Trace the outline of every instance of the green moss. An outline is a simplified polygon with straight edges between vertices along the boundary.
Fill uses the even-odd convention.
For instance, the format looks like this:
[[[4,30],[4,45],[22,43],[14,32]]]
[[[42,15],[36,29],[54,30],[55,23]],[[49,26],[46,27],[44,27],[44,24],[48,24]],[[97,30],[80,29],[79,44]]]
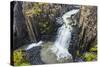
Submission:
[[[16,66],[27,65],[31,65],[30,64],[24,57],[24,55],[21,49],[18,50],[16,50],[13,52],[13,56],[14,66]]]
[[[95,53],[90,52],[86,52],[83,56],[86,62],[87,61],[92,61],[96,59],[97,57]]]
[[[89,51],[94,52],[98,51],[97,50],[97,48],[96,47],[92,47],[92,49],[91,47]]]
[[[43,21],[39,23],[40,30],[42,34],[49,34],[54,30],[52,25],[50,23],[50,21],[49,23],[46,19],[46,21]]]
[[[34,8],[33,9],[32,14],[39,15],[41,15],[39,14],[43,11],[38,7]]]
[[[26,66],[31,64],[27,62],[26,62],[23,63],[19,65],[22,66]]]
[[[44,4],[37,3],[34,3],[34,5],[30,8],[26,9],[25,12],[26,16],[39,15],[41,15],[39,14],[43,11],[42,10],[40,7]],[[28,6],[27,5],[27,7],[28,7]]]

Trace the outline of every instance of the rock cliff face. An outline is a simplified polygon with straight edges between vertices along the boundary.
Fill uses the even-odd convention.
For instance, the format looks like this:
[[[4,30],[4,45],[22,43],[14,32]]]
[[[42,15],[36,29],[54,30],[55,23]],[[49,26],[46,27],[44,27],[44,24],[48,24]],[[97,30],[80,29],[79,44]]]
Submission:
[[[15,49],[19,47],[24,44],[27,44],[29,41],[29,37],[26,26],[25,22],[25,18],[22,11],[22,2],[14,2],[14,5],[12,6],[14,6],[12,10],[13,12],[13,49]]]
[[[78,15],[77,14],[78,22],[77,20],[78,24],[77,27],[76,25],[73,31],[72,36],[73,36],[72,39],[69,51],[72,53],[74,60],[74,61],[78,61],[74,59],[78,58],[76,57],[78,56],[79,58],[79,54],[81,57],[84,53],[89,52],[89,50],[93,47],[97,47],[97,7],[95,6],[81,6],[80,9],[80,11]]]
[[[96,46],[97,42],[97,7],[95,6],[81,6],[80,10],[81,10],[79,24],[79,46],[80,54],[82,52],[86,52],[88,50],[92,47],[94,46],[93,42],[94,44],[94,41]]]

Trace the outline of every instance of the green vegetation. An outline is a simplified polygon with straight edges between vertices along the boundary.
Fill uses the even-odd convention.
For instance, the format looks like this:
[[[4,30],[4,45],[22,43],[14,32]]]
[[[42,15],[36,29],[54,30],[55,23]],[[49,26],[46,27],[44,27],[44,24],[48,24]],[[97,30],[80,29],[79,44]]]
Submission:
[[[97,60],[97,49],[96,45],[97,47],[97,43],[98,42],[94,41],[91,46],[88,52],[84,53],[84,56],[83,54],[85,61],[92,61]]]
[[[96,52],[97,50],[97,48],[96,47],[92,47],[92,49],[91,47],[89,51]]]
[[[32,18],[32,15],[40,15],[41,12],[42,14],[43,10],[42,11],[41,6],[45,5],[49,5],[45,3],[34,3],[30,6],[27,6],[28,10],[27,8],[25,11],[26,16],[31,16]]]
[[[92,44],[92,47],[88,50],[91,52],[97,52],[97,44],[96,46],[97,42],[95,40]]]
[[[19,50],[15,50],[13,53],[13,56],[14,66],[20,66],[25,65],[23,66],[27,65],[31,65],[30,64],[24,57],[24,54],[20,48]]]
[[[41,33],[41,34],[45,34],[43,33],[48,34],[53,31],[53,28],[51,24],[47,21],[43,22],[40,22],[39,25]]]
[[[49,4],[45,3],[32,3],[32,4],[26,7],[24,11],[26,17],[27,16],[28,16],[34,19],[36,23],[39,28],[41,34],[48,34],[48,35],[52,33],[53,32],[54,32],[55,27],[54,29],[53,25],[54,27],[53,22],[50,18],[55,15],[57,15],[54,13],[56,13],[54,9],[53,10],[53,6],[49,11],[48,9],[50,8]],[[51,12],[50,13],[50,11],[51,11]],[[35,19],[35,17],[36,17],[36,18]],[[30,19],[29,18],[29,20],[30,20]]]
[[[84,60],[82,61],[96,61],[97,59],[97,44],[95,40],[91,45],[92,46],[87,48],[89,48],[85,53],[81,54],[80,53],[79,51],[85,48],[83,46],[85,45],[80,46],[80,50],[77,50],[76,55],[81,58]]]
[[[95,53],[90,52],[86,52],[83,56],[86,62],[87,61],[91,61],[95,60],[97,56],[96,55]]]

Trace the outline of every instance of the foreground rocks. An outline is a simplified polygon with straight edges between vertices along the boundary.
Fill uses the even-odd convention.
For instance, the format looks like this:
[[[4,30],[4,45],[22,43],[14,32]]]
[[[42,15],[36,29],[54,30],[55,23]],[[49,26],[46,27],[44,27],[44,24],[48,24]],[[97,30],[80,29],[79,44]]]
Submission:
[[[40,53],[41,51],[41,47],[37,46],[39,47],[33,47],[32,49],[25,51],[24,50],[25,56],[25,57],[29,62],[29,63],[33,65],[44,64],[44,63],[41,59]]]

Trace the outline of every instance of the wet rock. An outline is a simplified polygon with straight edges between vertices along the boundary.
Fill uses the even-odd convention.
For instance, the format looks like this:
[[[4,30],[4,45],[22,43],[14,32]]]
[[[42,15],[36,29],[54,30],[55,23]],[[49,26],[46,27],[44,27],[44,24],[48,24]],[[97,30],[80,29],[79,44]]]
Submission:
[[[37,46],[38,47],[33,47],[33,48],[26,51],[24,51],[25,55],[25,57],[29,62],[30,64],[35,65],[40,64],[44,64],[44,63],[41,59],[40,53],[41,49],[41,47]]]

